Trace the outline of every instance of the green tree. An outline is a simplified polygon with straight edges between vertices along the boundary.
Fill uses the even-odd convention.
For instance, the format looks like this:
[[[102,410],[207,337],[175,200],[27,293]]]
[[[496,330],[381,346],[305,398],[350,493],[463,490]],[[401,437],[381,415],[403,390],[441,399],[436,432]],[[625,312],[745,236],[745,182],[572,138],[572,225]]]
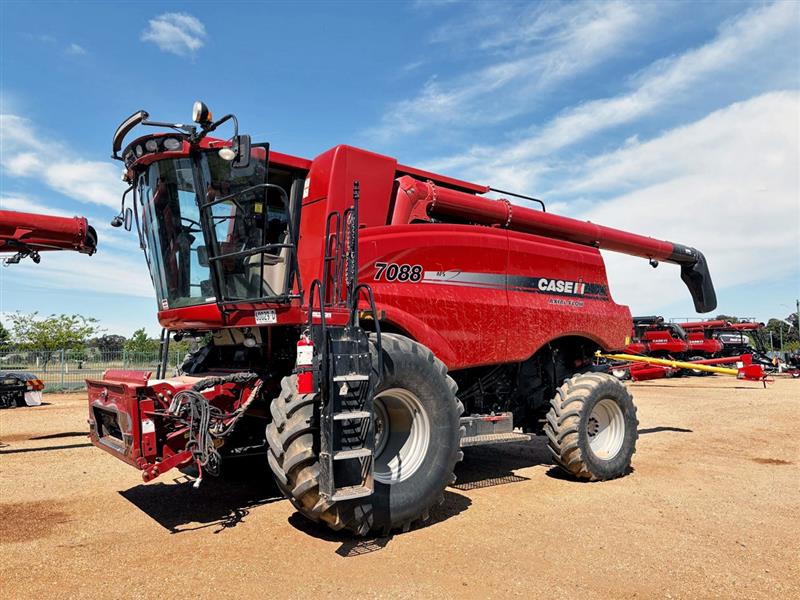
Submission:
[[[97,348],[102,354],[120,352],[122,351],[127,341],[125,337],[121,335],[112,334],[110,335],[106,334],[89,340],[88,344],[90,347]]]
[[[723,320],[727,321],[731,323],[736,323],[740,322],[738,317],[721,314],[715,317],[716,320]]]
[[[159,347],[159,340],[149,338],[144,327],[133,332],[130,338],[125,342],[124,347],[125,351],[129,353],[150,353],[157,352]]]
[[[796,315],[789,315],[786,320],[775,318],[771,318],[767,323],[765,329],[765,336],[767,340],[771,339],[776,350],[780,350],[780,343],[782,338],[785,350],[787,344],[791,345],[800,341],[800,337],[798,337],[798,330],[795,324],[797,319]]]
[[[10,341],[11,335],[7,328],[0,322],[0,348],[6,348]]]
[[[14,341],[20,349],[38,351],[42,353],[43,361],[43,367],[45,371],[52,354],[57,351],[84,348],[87,339],[100,331],[96,319],[79,315],[51,315],[41,319],[36,311],[27,315],[19,312],[9,315]]]

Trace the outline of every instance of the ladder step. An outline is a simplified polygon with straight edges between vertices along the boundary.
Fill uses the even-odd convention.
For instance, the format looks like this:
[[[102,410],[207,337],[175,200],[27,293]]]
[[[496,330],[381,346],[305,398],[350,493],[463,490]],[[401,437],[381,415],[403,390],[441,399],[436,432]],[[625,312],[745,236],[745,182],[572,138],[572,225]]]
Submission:
[[[355,485],[339,488],[335,491],[332,497],[332,501],[343,501],[372,495],[373,491],[371,487],[360,485]]]
[[[528,442],[532,439],[532,435],[521,433],[511,432],[509,433],[501,433],[480,435],[476,435],[462,438],[460,447],[505,443],[520,442]]]
[[[367,375],[349,374],[347,375],[334,376],[333,379],[334,382],[339,382],[362,381],[369,381],[369,376]]]
[[[340,460],[347,460],[372,456],[373,453],[371,449],[367,448],[358,448],[360,449],[344,450],[335,452],[333,456],[333,461]]]
[[[351,420],[367,419],[371,417],[371,413],[367,411],[352,411],[348,412],[342,412],[334,414],[333,419],[334,421]]]

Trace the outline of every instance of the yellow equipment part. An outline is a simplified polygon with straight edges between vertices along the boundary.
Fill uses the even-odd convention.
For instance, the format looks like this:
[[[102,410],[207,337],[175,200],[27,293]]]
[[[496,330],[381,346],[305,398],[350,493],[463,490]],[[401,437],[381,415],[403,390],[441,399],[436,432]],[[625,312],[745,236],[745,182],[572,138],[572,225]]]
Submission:
[[[739,370],[735,368],[731,368],[680,361],[661,359],[643,356],[626,354],[606,354],[598,351],[595,355],[602,358],[644,363],[675,368],[687,369],[704,371],[708,372],[738,376]]]

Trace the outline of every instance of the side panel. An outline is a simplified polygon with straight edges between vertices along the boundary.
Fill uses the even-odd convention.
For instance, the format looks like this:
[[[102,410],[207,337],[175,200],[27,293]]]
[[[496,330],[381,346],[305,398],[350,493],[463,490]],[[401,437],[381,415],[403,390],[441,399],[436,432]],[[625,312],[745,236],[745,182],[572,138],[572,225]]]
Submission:
[[[658,352],[674,353],[681,354],[687,351],[689,347],[688,343],[682,340],[674,338],[669,331],[661,330],[655,330],[644,332],[644,338],[651,353]]]
[[[324,249],[323,242],[328,214],[336,210],[342,215],[352,204],[353,182],[357,180],[360,186],[360,223],[362,227],[381,226],[387,224],[397,164],[395,159],[349,146],[339,145],[314,158],[307,181],[307,191],[302,202],[300,233],[301,237],[298,252],[301,273],[304,289],[308,290],[311,282],[322,275],[321,266]]]
[[[509,329],[507,294],[505,287],[507,260],[507,230],[444,224],[425,224],[370,228],[362,230],[360,238],[360,281],[371,283],[379,311],[384,311],[386,320],[404,330],[431,349],[451,369],[505,362],[507,354],[506,346]]]
[[[509,337],[506,355],[508,360],[522,360],[531,355],[544,344],[558,337],[573,335],[589,338],[605,349],[622,349],[631,330],[631,315],[628,307],[615,304],[610,296],[603,260],[598,250],[584,246],[528,234],[509,231],[509,327],[512,332]]]

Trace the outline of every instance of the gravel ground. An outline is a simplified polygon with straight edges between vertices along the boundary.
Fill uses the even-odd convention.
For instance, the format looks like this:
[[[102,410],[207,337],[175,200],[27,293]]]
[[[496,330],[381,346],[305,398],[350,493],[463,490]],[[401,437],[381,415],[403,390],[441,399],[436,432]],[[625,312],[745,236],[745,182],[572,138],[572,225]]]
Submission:
[[[541,441],[471,449],[457,471],[458,478],[427,526],[389,537],[358,540],[306,523],[287,502],[277,497],[265,462],[251,458],[232,479],[205,481],[199,490],[192,489],[189,478],[176,471],[145,486],[136,470],[87,444],[84,400],[82,395],[46,395],[46,406],[0,411],[0,588],[5,598],[115,597],[157,596],[202,597],[482,597],[535,596],[570,598],[800,598],[800,443],[797,432],[800,381],[780,379],[768,388],[720,377],[643,382],[630,385],[639,408],[640,437],[632,475],[605,483],[579,483],[560,476]]]

